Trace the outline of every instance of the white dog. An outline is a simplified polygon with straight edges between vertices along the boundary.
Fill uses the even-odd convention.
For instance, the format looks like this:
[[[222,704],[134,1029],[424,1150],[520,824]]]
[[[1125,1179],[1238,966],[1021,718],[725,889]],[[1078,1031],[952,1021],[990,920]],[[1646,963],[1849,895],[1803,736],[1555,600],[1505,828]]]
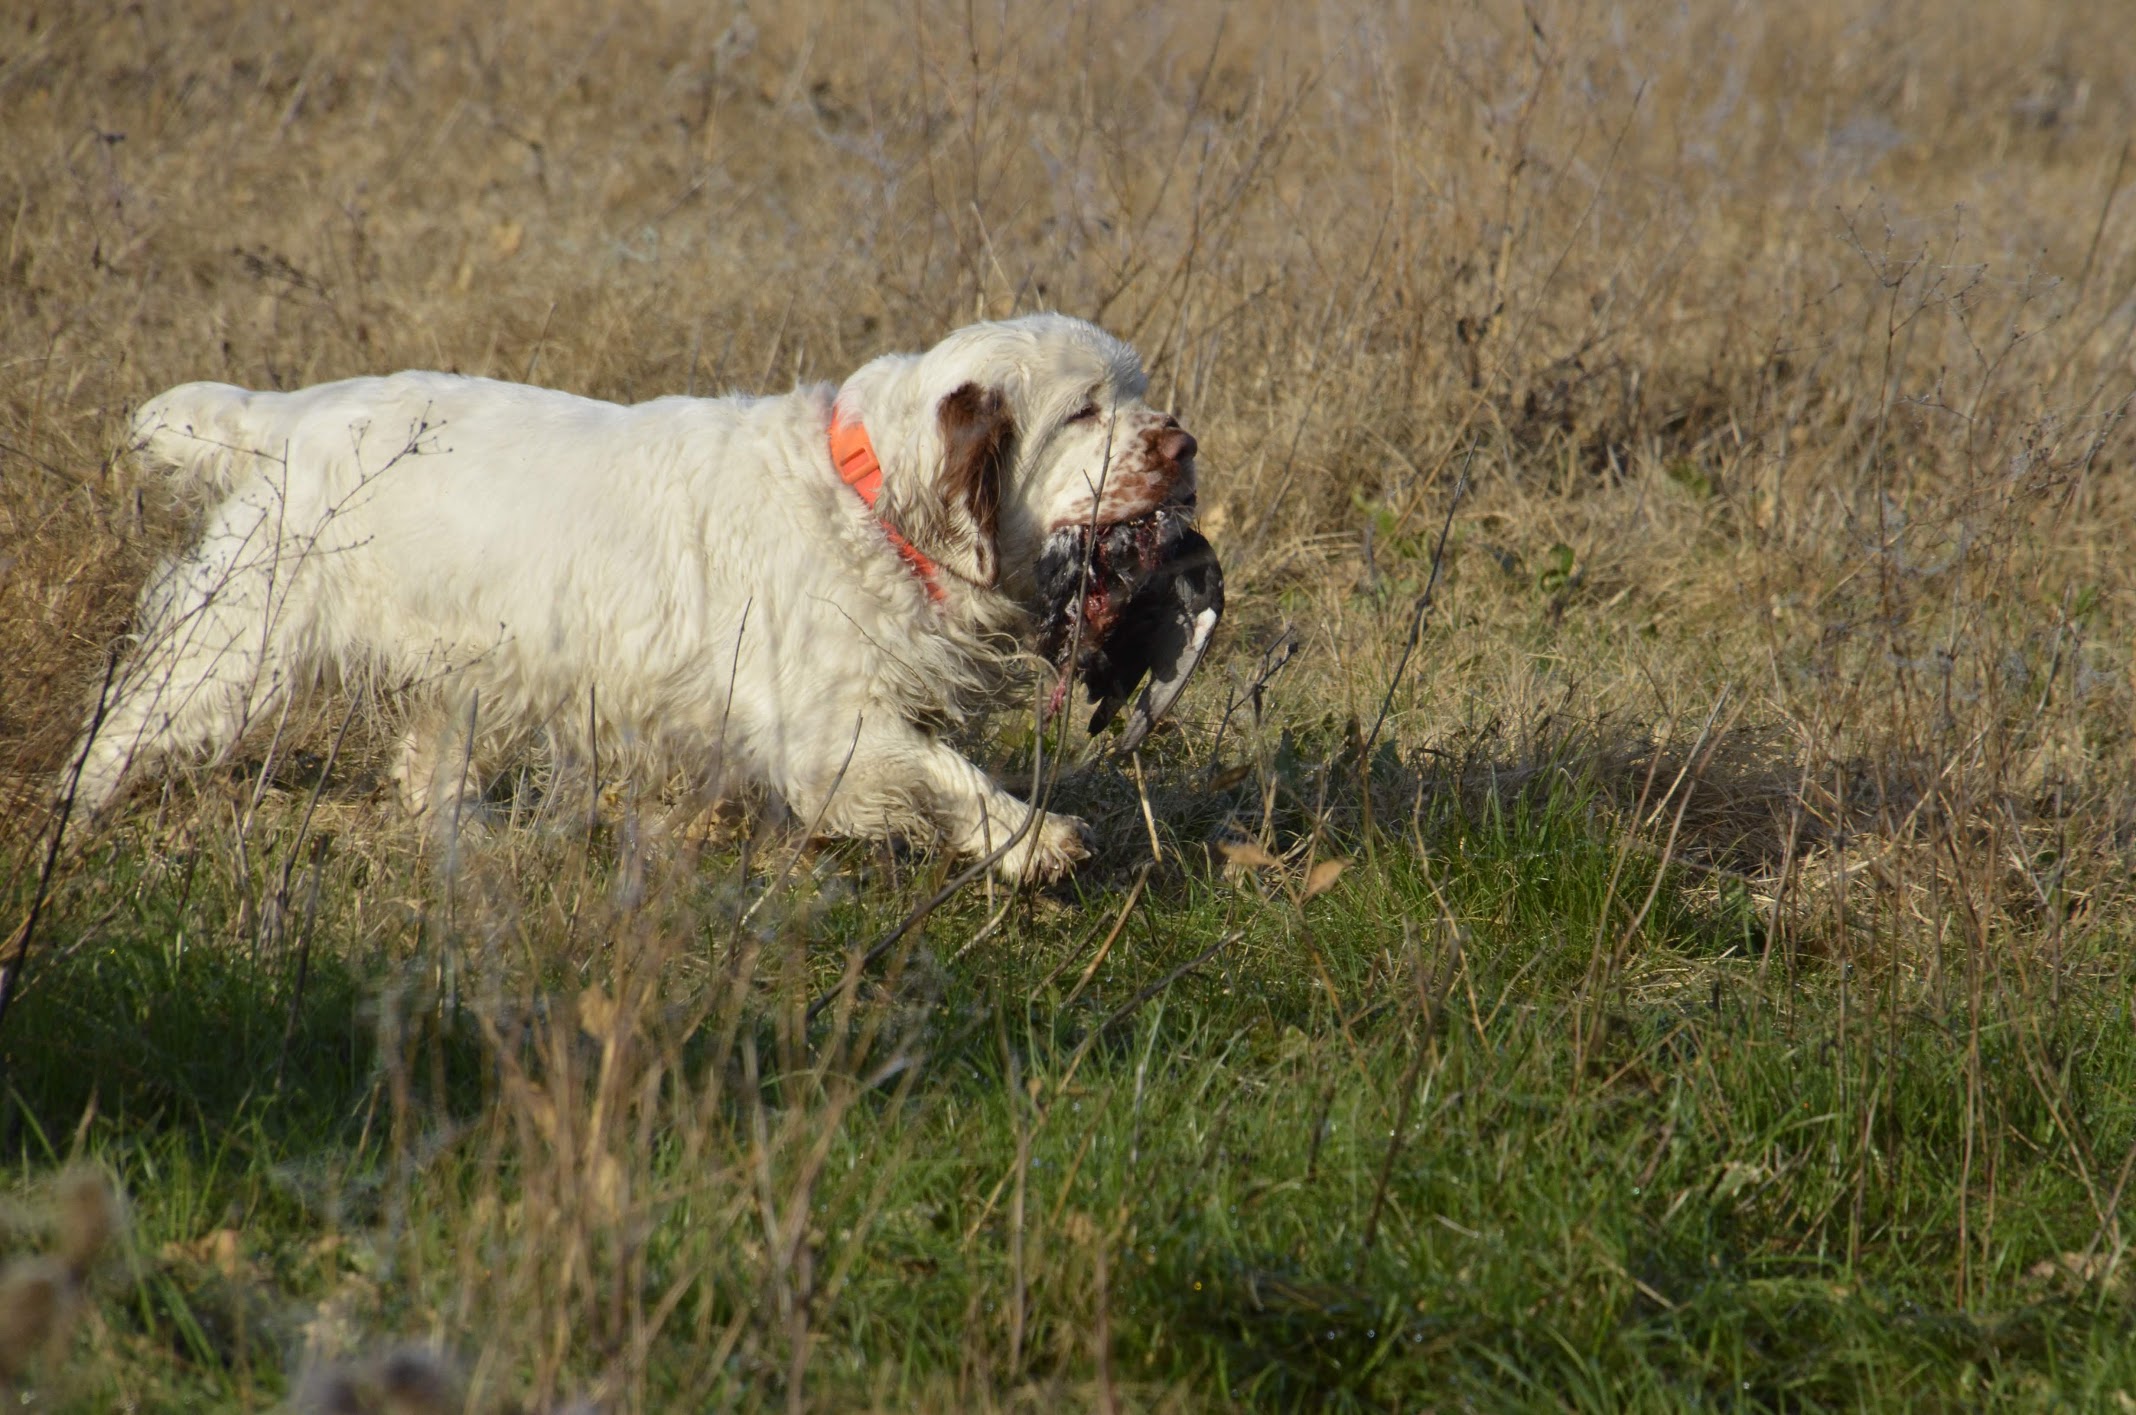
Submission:
[[[1193,500],[1195,439],[1143,402],[1146,380],[1133,349],[1082,320],[1046,314],[958,330],[925,354],[877,357],[844,381],[771,397],[667,398],[625,407],[527,386],[428,372],[354,379],[283,394],[201,382],[173,388],[141,408],[133,432],[144,463],[216,496],[197,544],[157,573],[140,598],[133,643],[106,697],[75,788],[78,804],[101,811],[128,777],[172,757],[224,753],[307,682],[365,680],[423,695],[396,774],[411,808],[457,819],[484,780],[476,750],[544,736],[561,755],[688,765],[714,778],[740,771],[770,784],[800,818],[831,834],[938,836],[962,855],[985,855],[1024,828],[1032,812],[938,737],[998,695],[1038,592],[1035,569],[1043,542],[1062,527],[1115,524]],[[1048,813],[1001,860],[1009,877],[1053,878],[1087,854],[1082,822]]]

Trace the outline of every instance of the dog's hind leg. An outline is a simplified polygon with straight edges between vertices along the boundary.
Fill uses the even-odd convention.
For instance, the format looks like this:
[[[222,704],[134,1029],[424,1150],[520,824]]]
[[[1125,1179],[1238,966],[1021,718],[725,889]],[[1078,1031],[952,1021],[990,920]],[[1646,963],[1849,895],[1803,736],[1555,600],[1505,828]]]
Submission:
[[[418,817],[440,845],[450,844],[463,834],[483,832],[498,821],[489,794],[501,766],[518,755],[529,738],[509,715],[492,709],[480,692],[450,671],[431,691],[435,696],[412,714],[399,742],[399,751],[391,774],[401,806],[412,816]]]
[[[283,661],[284,624],[277,622],[289,596],[277,583],[274,547],[258,543],[260,526],[247,536],[225,519],[193,552],[166,565],[144,590],[137,613],[132,649],[114,675],[91,736],[76,752],[82,768],[71,785],[78,808],[99,813],[113,802],[129,774],[159,771],[171,758],[224,756],[253,723],[276,712],[290,687],[291,666]]]
[[[253,723],[278,711],[290,684],[273,635],[244,579],[197,555],[169,565],[142,597],[134,649],[114,675],[94,735],[77,754],[82,770],[73,786],[77,806],[94,813],[109,807],[130,775],[155,773],[176,757],[224,757]]]

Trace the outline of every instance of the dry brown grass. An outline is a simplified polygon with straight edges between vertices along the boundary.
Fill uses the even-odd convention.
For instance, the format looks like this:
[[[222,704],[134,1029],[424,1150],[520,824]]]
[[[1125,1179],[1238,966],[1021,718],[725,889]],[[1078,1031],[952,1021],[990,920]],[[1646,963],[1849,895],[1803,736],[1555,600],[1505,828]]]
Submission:
[[[1626,5],[827,4],[271,7],[76,3],[0,22],[0,756],[13,791],[51,780],[145,569],[183,530],[116,454],[128,408],[169,383],[204,377],[272,387],[407,366],[455,368],[625,399],[826,379],[968,319],[1048,306],[1095,318],[1135,341],[1202,446],[1205,527],[1226,559],[1235,605],[1219,659],[1186,706],[1191,755],[1286,625],[1303,651],[1270,685],[1265,733],[1232,728],[1230,755],[1274,753],[1279,728],[1333,743],[1373,721],[1460,469],[1470,466],[1434,618],[1384,736],[1430,782],[1497,783],[1570,765],[1601,780],[1619,814],[1715,880],[1768,906],[1776,938],[1939,981],[1955,939],[2058,963],[2067,926],[2121,918],[2136,821],[2135,499],[2126,411],[2136,388],[2136,68],[2116,1]],[[584,1199],[491,1219],[579,1225],[522,1250],[543,1352],[599,1301],[572,1294]],[[524,1137],[598,1200],[622,1131],[582,1152],[567,1129]],[[537,1129],[582,1082],[558,1061],[512,1113]],[[808,1175],[821,1112],[769,1147]],[[1191,812],[1198,785],[1152,781],[1158,808]],[[357,802],[336,829],[392,831],[388,815]],[[1369,803],[1354,793],[1329,809],[1349,829]]]
[[[1815,756],[1819,817],[1866,806],[1831,773],[1849,762],[1888,811],[1986,772],[2028,820],[2043,792],[2096,823],[2125,819],[2129,707],[2124,465],[2136,217],[2118,197],[2135,100],[2112,5],[1789,7],[1706,3],[1675,12],[1467,5],[1442,11],[842,6],[526,7],[507,17],[423,4],[379,10],[81,6],[13,18],[0,81],[5,206],[1,743],[20,768],[51,770],[149,557],[176,533],[113,457],[121,418],[144,394],[188,377],[278,385],[417,364],[515,376],[621,398],[825,377],[971,317],[1048,304],[1101,319],[1145,348],[1161,395],[1206,434],[1211,525],[1241,589],[1235,645],[1294,620],[1349,711],[1366,714],[1399,634],[1395,604],[1463,448],[1480,448],[1440,625],[1396,726],[1408,742],[1572,688],[1582,715],[1683,724],[1732,682],[1746,722],[1785,735],[1780,780]],[[1555,544],[1570,548],[1571,573],[1534,592]]]

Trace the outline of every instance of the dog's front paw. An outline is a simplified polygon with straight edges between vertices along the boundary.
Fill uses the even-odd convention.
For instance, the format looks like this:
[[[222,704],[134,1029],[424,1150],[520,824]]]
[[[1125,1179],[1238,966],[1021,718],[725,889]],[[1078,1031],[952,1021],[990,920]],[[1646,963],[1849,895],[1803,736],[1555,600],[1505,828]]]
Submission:
[[[1093,837],[1089,826],[1080,817],[1046,812],[1024,839],[1017,842],[997,864],[998,873],[1011,883],[1046,884],[1063,878],[1091,854]]]

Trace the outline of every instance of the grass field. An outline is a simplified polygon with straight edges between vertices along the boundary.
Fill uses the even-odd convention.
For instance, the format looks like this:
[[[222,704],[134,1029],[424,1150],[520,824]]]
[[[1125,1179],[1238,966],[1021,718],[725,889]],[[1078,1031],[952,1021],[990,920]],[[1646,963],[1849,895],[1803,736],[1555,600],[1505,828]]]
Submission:
[[[2136,437],[2136,53],[2117,2],[1235,4],[406,4],[82,3],[0,13],[0,907],[5,972],[0,1380],[31,1409],[391,1409],[2136,1409],[2136,900]],[[651,782],[439,857],[398,815],[383,777],[396,705],[321,693],[231,761],[179,776],[54,854],[51,795],[141,582],[188,525],[122,455],[129,408],[188,378],[273,387],[416,365],[494,374],[615,398],[790,387],[984,317],[1044,306],[1095,318],[1136,343],[1200,445],[1204,528],[1225,560],[1232,607],[1211,663],[1137,766],[1062,778],[1055,798],[1097,825],[1100,856],[1060,890],[937,894],[952,866],[928,851],[813,844],[764,801],[697,822],[669,819]],[[93,1262],[79,1257],[84,1165],[126,1194],[126,1219]],[[1035,744],[1011,712],[972,749],[1026,781]]]

